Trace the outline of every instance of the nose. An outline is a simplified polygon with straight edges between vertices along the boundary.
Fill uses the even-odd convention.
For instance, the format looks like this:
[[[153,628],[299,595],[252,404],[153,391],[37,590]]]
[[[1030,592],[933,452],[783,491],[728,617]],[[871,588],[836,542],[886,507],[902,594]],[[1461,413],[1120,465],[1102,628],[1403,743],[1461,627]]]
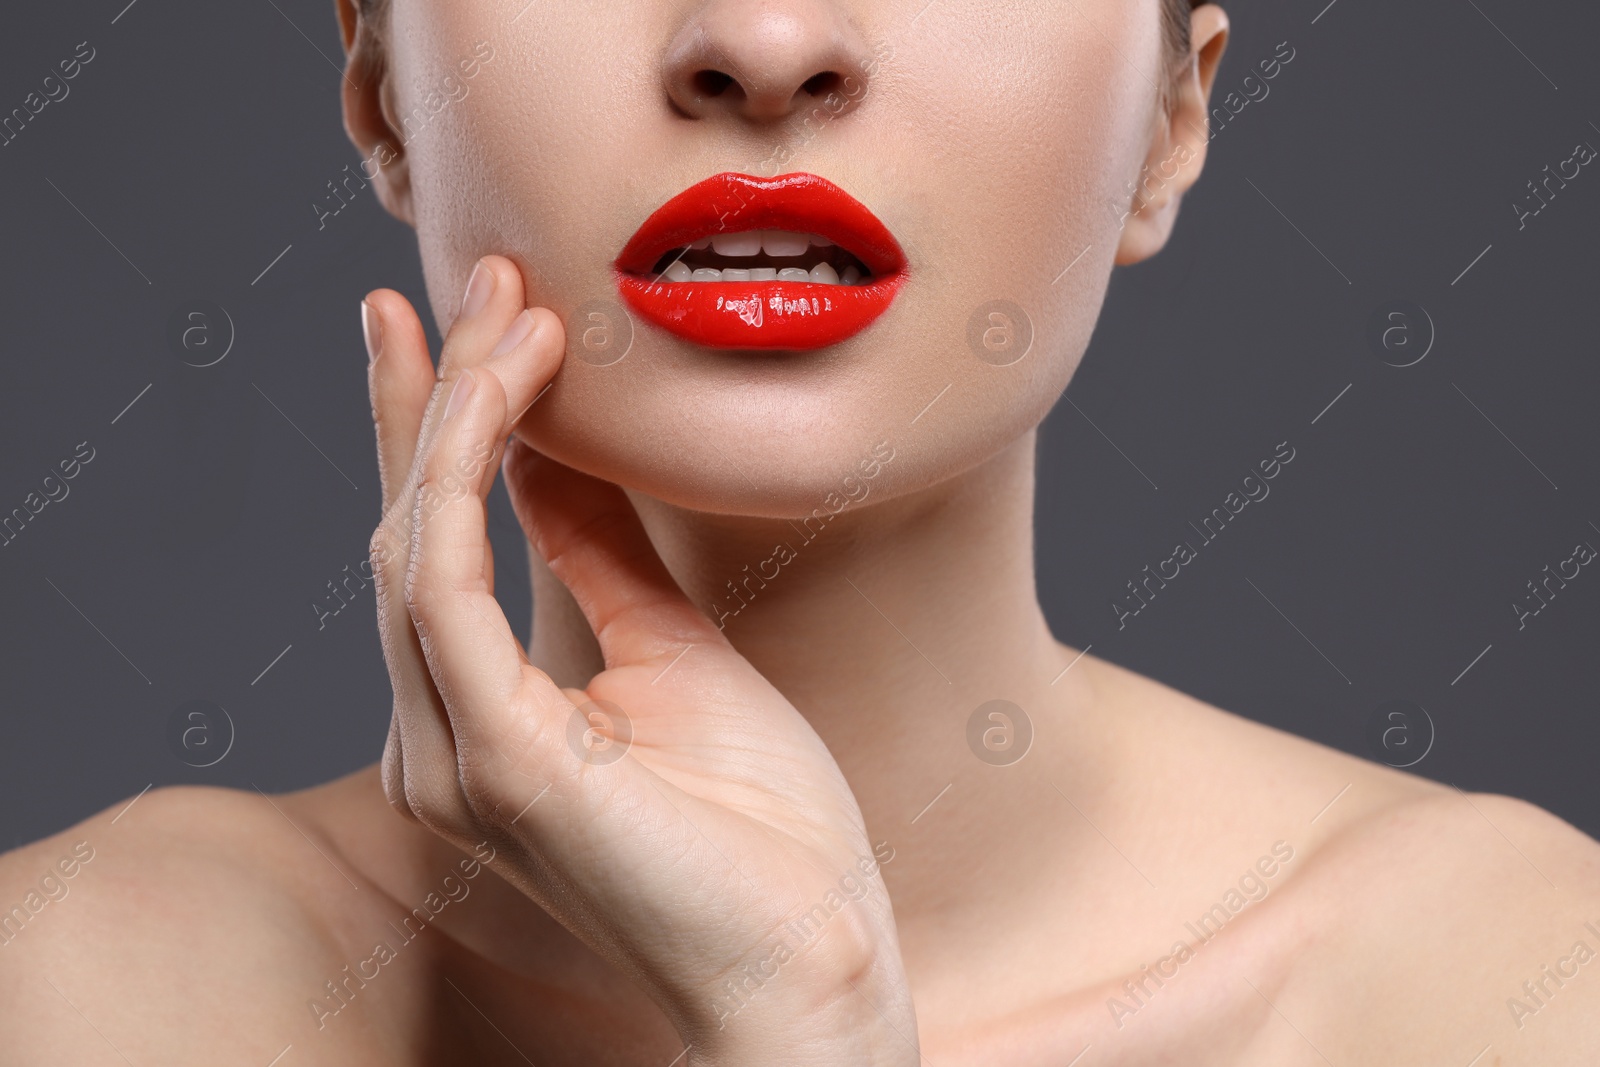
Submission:
[[[722,113],[760,122],[777,121],[827,99],[831,92],[852,105],[865,93],[870,52],[863,38],[832,0],[705,0],[679,29],[668,47],[663,70],[667,93],[678,109],[694,118],[710,118]]]

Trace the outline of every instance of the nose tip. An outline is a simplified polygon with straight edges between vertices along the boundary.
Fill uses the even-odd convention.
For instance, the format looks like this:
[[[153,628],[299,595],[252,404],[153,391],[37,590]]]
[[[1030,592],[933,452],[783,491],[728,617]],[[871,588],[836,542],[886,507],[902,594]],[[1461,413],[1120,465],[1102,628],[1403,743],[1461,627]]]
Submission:
[[[669,97],[679,110],[696,119],[728,114],[754,121],[780,120],[834,93],[854,102],[865,88],[870,52],[860,34],[831,0],[708,0],[682,25],[669,46],[664,63],[664,76]]]

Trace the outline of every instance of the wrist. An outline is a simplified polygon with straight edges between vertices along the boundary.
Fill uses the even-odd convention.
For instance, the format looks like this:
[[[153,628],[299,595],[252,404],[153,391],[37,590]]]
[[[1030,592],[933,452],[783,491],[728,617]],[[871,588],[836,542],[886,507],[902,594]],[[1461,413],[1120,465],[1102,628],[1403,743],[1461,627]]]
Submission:
[[[891,936],[889,944],[832,952],[819,951],[802,956],[769,947],[723,977],[681,1031],[689,1048],[684,1067],[914,1067],[920,1060],[915,1012],[898,949]]]

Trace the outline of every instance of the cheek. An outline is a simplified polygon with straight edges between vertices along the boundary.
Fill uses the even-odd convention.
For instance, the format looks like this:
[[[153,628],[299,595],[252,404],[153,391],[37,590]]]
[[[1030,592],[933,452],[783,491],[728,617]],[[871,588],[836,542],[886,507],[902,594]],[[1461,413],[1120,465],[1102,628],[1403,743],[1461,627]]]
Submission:
[[[472,263],[488,251],[509,255],[523,267],[530,303],[550,307],[562,315],[591,299],[616,298],[608,265],[635,226],[618,207],[622,194],[639,180],[652,189],[662,181],[642,161],[672,158],[670,142],[658,143],[658,80],[644,45],[667,31],[632,24],[622,4],[533,4],[510,26],[502,4],[396,5],[409,13],[400,40],[412,42],[406,80],[414,96],[427,90],[431,68],[448,73],[456,59],[471,55],[476,41],[491,41],[495,55],[466,86],[466,98],[449,104],[408,146],[419,244],[437,323],[447,331]]]
[[[988,6],[969,22],[927,26],[919,41],[899,47],[885,72],[883,101],[898,127],[885,146],[868,147],[880,131],[865,131],[849,152],[876,163],[886,155],[899,166],[893,181],[909,192],[900,212],[923,271],[906,295],[897,324],[907,342],[896,346],[897,379],[918,390],[918,409],[949,383],[951,390],[917,423],[928,450],[944,453],[954,466],[991,454],[1039,422],[1065,389],[1094,331],[1117,247],[1126,185],[1147,154],[1155,88],[1131,66],[1134,58],[1147,56],[1152,70],[1161,45],[1154,20],[1131,4],[1076,0],[1069,4],[1035,4],[1008,15]]]

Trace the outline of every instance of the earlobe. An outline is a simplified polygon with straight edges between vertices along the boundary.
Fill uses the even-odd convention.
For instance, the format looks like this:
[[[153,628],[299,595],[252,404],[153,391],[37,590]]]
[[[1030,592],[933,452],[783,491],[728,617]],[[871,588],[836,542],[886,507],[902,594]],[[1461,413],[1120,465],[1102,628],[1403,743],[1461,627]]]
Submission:
[[[1115,262],[1118,266],[1138,263],[1160,251],[1170,238],[1184,193],[1198,180],[1206,159],[1210,136],[1208,118],[1209,100],[1218,67],[1228,39],[1229,25],[1225,12],[1216,4],[1206,3],[1194,8],[1191,20],[1191,51],[1188,61],[1174,81],[1170,103],[1158,117],[1150,151],[1137,174],[1125,187],[1128,201],[1121,219],[1121,231]]]
[[[388,212],[402,222],[414,226],[409,175],[409,161],[388,99],[389,81],[382,57],[375,52],[372,35],[362,24],[354,0],[336,0],[346,52],[346,68],[341,83],[344,126],[348,137],[362,155],[361,171],[374,186],[377,197]]]

